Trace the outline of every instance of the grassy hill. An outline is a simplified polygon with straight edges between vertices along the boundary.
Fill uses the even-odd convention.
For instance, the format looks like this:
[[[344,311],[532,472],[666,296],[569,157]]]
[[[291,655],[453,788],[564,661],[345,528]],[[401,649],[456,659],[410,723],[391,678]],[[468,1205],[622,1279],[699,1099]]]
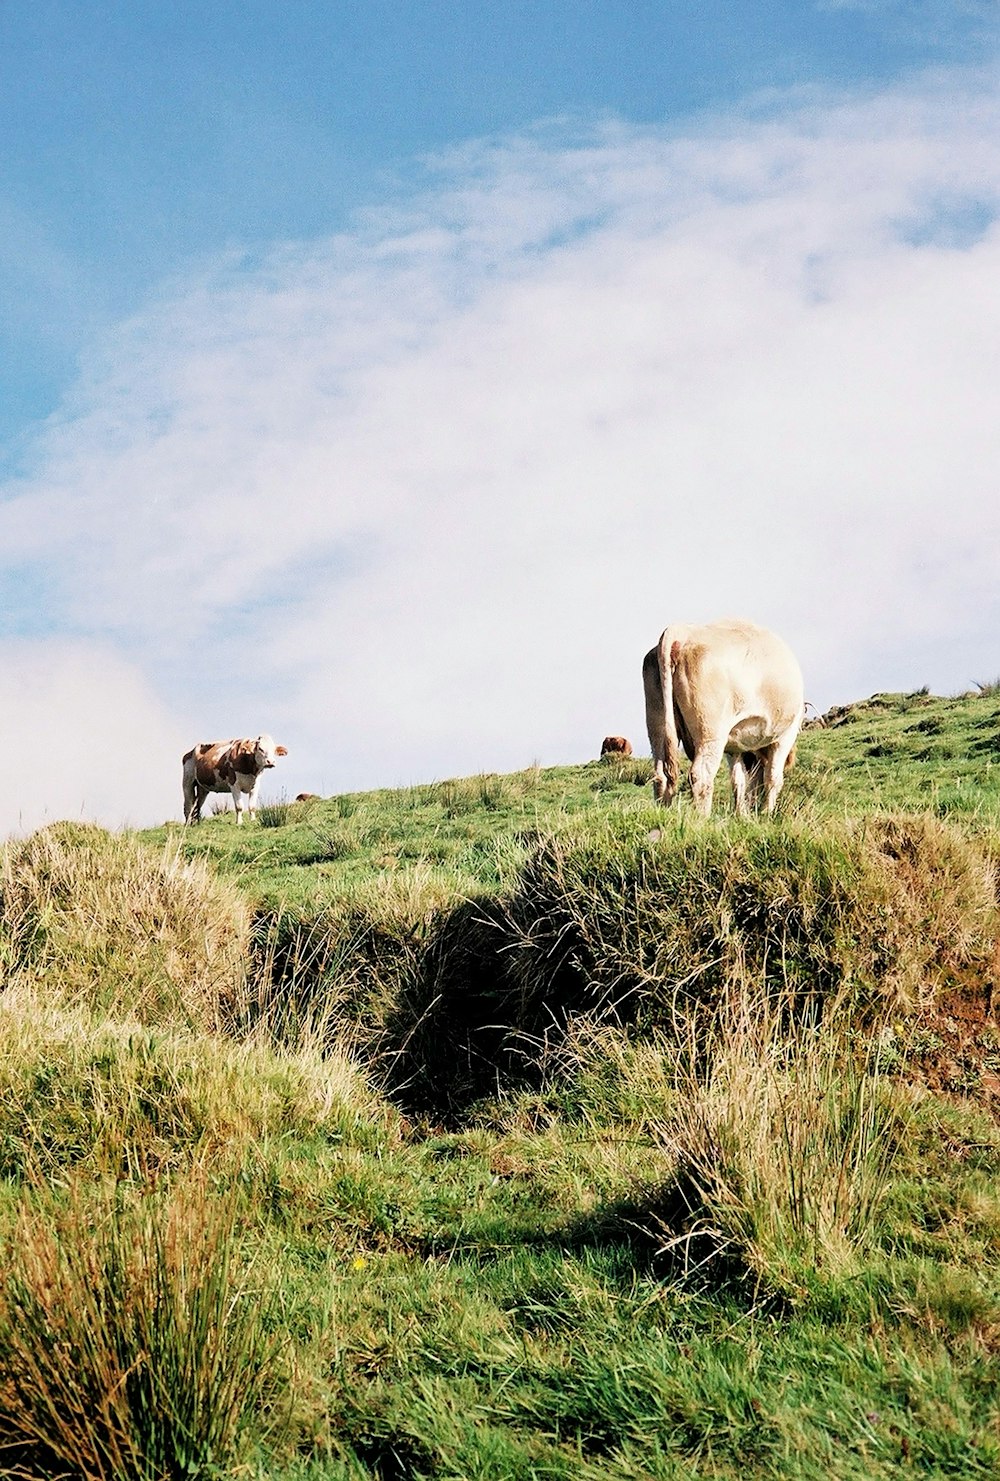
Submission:
[[[721,777],[712,820],[651,807],[648,760],[601,762],[264,807],[259,826],[235,829],[232,813],[134,835],[60,823],[5,849],[0,940],[6,987],[0,1002],[0,1473],[56,1477],[491,1478],[588,1478],[994,1476],[1000,1473],[1000,1026],[995,1019],[1000,829],[1000,699],[987,692],[950,701],[926,694],[873,696],[805,732],[775,820],[733,819]]]

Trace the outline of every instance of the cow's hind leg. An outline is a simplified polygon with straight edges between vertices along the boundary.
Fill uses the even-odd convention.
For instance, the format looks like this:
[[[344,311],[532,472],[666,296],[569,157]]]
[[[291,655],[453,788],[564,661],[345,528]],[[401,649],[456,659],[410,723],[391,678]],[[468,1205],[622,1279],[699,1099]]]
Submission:
[[[796,741],[795,731],[786,734],[763,752],[763,788],[765,795],[765,806],[768,814],[773,813],[784,781],[784,774]]]
[[[184,819],[186,825],[200,822],[202,802],[206,794],[194,778],[189,780],[185,775],[183,787],[184,799]]]
[[[708,743],[696,751],[690,770],[690,784],[695,807],[698,812],[705,816],[709,815],[711,811],[715,778],[721,763],[724,748],[722,744]]]
[[[195,808],[195,781],[193,773],[189,773],[186,763],[182,775],[183,811],[183,816],[185,824],[192,822]]]
[[[671,783],[663,757],[656,757],[652,781],[652,786],[654,802],[666,806],[671,806],[676,789],[676,782]]]
[[[666,806],[671,806],[678,784],[679,772],[676,741],[672,742],[668,730],[667,718],[657,653],[655,649],[646,654],[643,664],[643,675],[647,732],[654,764],[652,787],[654,802]]]
[[[748,789],[751,773],[748,772],[747,754],[749,754],[752,763],[755,758],[751,753],[727,753],[735,810],[737,815],[744,816],[749,812]]]

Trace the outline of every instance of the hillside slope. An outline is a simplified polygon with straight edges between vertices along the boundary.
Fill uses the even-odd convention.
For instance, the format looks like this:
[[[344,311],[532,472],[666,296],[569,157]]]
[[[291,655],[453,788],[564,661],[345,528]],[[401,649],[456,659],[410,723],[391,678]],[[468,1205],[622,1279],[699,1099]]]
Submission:
[[[994,695],[948,700],[918,694],[874,697],[805,732],[776,820],[732,819],[719,784],[717,817],[653,809],[642,759],[446,781],[420,787],[269,806],[259,825],[236,830],[231,814],[129,836],[59,824],[5,850],[3,879],[0,1097],[0,1471],[91,1478],[257,1475],[281,1480],[758,1477],[992,1476],[1000,1473],[1000,1032],[991,1005],[997,975],[1000,707]]]
[[[637,758],[487,775],[296,803],[273,803],[263,811],[264,832],[236,831],[225,813],[181,834],[186,856],[206,858],[268,904],[329,901],[365,881],[419,866],[439,874],[447,886],[468,892],[498,884],[537,834],[585,816],[590,824],[625,810],[643,812],[650,800],[650,762]],[[879,810],[932,811],[939,816],[959,816],[987,830],[1000,821],[1000,695],[991,692],[949,699],[920,693],[882,694],[835,710],[803,731],[782,802],[783,814],[836,817]],[[716,786],[715,811],[722,816],[731,808],[724,766]],[[170,827],[141,835],[159,843],[175,831]]]

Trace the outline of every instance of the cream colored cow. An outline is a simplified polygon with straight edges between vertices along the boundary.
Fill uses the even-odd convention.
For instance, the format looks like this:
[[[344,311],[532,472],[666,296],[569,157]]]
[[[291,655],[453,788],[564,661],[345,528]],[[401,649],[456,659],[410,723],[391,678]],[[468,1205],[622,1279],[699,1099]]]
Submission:
[[[673,624],[665,629],[657,646],[644,656],[643,670],[647,727],[654,763],[653,792],[655,800],[669,807],[679,783],[679,745],[691,760],[690,782],[695,808],[707,817],[711,810],[715,778],[724,753],[729,763],[736,812],[746,814],[763,792],[767,812],[772,813],[783,783],[785,769],[793,764],[795,743],[804,716],[803,679],[797,660],[780,637],[743,619],[729,619],[705,625]]]

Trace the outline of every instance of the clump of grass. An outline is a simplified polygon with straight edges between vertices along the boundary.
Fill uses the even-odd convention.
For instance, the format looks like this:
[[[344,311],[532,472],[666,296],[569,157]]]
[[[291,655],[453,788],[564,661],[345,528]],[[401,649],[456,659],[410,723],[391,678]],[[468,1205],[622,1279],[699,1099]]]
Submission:
[[[333,818],[326,817],[308,821],[308,832],[315,843],[315,851],[308,862],[314,863],[332,862],[382,848],[394,839],[392,829],[379,813],[370,808],[361,809],[353,805],[345,811],[337,807]]]
[[[173,1015],[203,1027],[218,1027],[243,978],[251,924],[250,906],[235,885],[217,879],[201,861],[184,861],[175,842],[154,849],[128,834],[113,834],[95,826],[61,823],[44,828],[22,843],[9,844],[3,854],[0,941],[7,973],[45,980],[54,993],[150,1021]]]
[[[353,827],[314,827],[310,830],[316,844],[316,850],[311,862],[331,862],[347,858],[359,852],[362,846],[360,830]]]
[[[38,987],[21,981],[0,996],[0,1177],[16,1184],[35,1174],[59,1180],[72,1168],[96,1177],[126,1175],[141,1183],[171,1175],[190,1163],[211,1160],[214,1170],[232,1173],[278,1133],[300,1140],[367,1141],[377,1126],[391,1134],[393,1120],[369,1089],[362,1071],[329,1035],[322,1047],[309,1025],[291,1023],[278,1003],[272,1010],[284,1029],[279,1050],[270,1034],[235,1042],[230,1037],[137,1027],[134,1021],[94,1020],[84,1005],[62,1006]]]
[[[276,802],[262,804],[257,809],[257,819],[261,827],[268,828],[283,827],[296,819],[297,809],[295,803],[283,796]]]
[[[767,1005],[740,1004],[717,1025],[708,1054],[702,1045],[693,1046],[681,1064],[672,1119],[661,1131],[677,1160],[676,1188],[680,1202],[679,1228],[670,1229],[667,1247],[676,1255],[735,1255],[762,1285],[792,1296],[806,1291],[812,1273],[840,1275],[856,1272],[877,1247],[881,1232],[879,1214],[891,1188],[895,1159],[912,1117],[906,1094],[878,1070],[875,1058],[853,1057],[835,1036],[810,1032],[788,1035],[781,1016]]]
[[[645,786],[651,781],[653,768],[650,758],[633,757],[624,757],[608,753],[598,764],[600,768],[599,774],[591,784],[593,790],[597,792],[611,791],[623,786],[632,785],[638,787]]]
[[[396,1081],[391,1067],[406,1052],[404,1047],[427,1006],[423,996],[431,969],[427,955],[438,924],[454,908],[455,892],[451,875],[420,861],[355,886],[322,911],[305,915],[288,910],[260,916],[255,934],[240,1032],[256,1032],[277,1043],[295,1043],[304,1036],[326,1043],[335,1042],[366,1062],[372,1081],[381,1085]]]
[[[163,1481],[213,1473],[238,1459],[242,1431],[273,1390],[276,1350],[267,1332],[269,1306],[235,1264],[237,1212],[234,1202],[220,1203],[197,1182],[165,1196],[150,1196],[129,1205],[109,1194],[94,1204],[77,1189],[64,1202],[45,1195],[25,1197],[2,1259],[3,1279],[0,1289],[0,1424],[17,1475],[70,1475],[82,1481]]]
[[[434,790],[436,794],[435,800],[440,804],[447,818],[452,819],[480,810],[493,811],[507,804],[511,796],[507,778],[499,775],[482,774],[476,776],[452,779],[439,783]]]
[[[818,1012],[837,997],[851,1003],[913,1007],[954,967],[991,958],[998,921],[992,864],[984,849],[945,821],[917,814],[817,826],[792,821],[727,820],[705,827],[681,817],[650,830],[632,818],[584,837],[554,836],[530,858],[506,910],[506,953],[523,1002],[550,1016],[564,994],[577,1004],[612,1005],[647,1022],[669,1024],[681,1003],[721,1001],[735,986],[751,985]]]

